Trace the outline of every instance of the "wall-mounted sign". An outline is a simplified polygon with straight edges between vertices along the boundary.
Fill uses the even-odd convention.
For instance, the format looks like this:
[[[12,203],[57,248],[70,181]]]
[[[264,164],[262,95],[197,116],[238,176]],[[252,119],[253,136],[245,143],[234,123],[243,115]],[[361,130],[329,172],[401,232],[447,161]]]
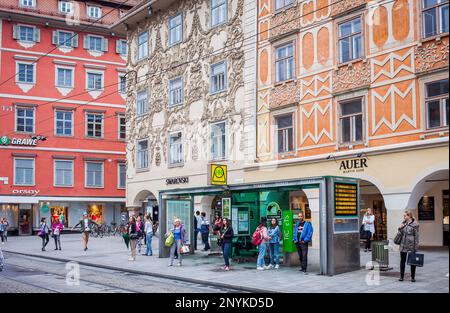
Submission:
[[[344,160],[340,162],[339,170],[343,173],[363,172],[365,168],[367,168],[368,167],[367,162],[368,158],[355,158],[357,159],[352,159]]]
[[[418,205],[418,219],[421,220],[427,220],[431,221],[435,220],[434,198],[435,197],[422,197]]]
[[[354,216],[358,215],[358,200],[357,185],[348,183],[335,183],[334,187],[335,193],[335,216]]]
[[[183,177],[178,177],[170,178],[166,179],[166,185],[184,184],[185,184],[189,183],[189,177],[185,176],[181,176]]]
[[[209,183],[212,185],[227,185],[227,165],[215,164],[210,164],[209,177]]]
[[[231,219],[231,198],[222,198],[222,217],[225,218]]]
[[[29,190],[13,189],[12,192],[13,195],[30,196],[37,196],[40,192],[40,190]]]
[[[0,136],[0,145],[9,145],[28,146],[37,146],[38,139],[26,138],[14,138],[16,137],[10,138],[6,136],[2,136],[1,138]]]

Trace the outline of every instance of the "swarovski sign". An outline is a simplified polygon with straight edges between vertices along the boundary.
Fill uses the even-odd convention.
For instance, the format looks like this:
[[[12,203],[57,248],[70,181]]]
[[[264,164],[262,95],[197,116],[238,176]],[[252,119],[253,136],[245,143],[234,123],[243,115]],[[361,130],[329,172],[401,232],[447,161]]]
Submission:
[[[1,138],[0,136],[0,145],[8,145],[27,146],[37,146],[38,139],[28,138],[14,138],[16,137],[10,138],[6,136],[2,136]]]

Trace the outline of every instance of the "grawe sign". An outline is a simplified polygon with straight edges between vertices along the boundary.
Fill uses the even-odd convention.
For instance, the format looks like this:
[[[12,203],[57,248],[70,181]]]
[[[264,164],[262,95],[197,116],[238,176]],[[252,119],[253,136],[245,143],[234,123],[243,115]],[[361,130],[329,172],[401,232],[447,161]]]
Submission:
[[[16,138],[14,137],[10,138],[6,136],[2,136],[1,138],[0,136],[0,145],[8,145],[27,146],[37,146],[38,139],[26,138]]]

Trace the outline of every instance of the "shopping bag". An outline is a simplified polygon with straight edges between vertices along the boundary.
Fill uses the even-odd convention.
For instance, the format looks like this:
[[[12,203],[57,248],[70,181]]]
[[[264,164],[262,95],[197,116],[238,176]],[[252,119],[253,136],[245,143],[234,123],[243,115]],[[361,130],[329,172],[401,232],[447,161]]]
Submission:
[[[166,240],[165,241],[165,246],[167,247],[171,247],[174,242],[174,236],[172,232],[170,232],[167,236]]]
[[[409,252],[408,255],[407,260],[407,264],[411,266],[423,267],[424,263],[424,254],[422,254],[414,252]]]
[[[190,251],[189,246],[185,245],[182,245],[179,250],[180,254],[186,254],[190,253]]]

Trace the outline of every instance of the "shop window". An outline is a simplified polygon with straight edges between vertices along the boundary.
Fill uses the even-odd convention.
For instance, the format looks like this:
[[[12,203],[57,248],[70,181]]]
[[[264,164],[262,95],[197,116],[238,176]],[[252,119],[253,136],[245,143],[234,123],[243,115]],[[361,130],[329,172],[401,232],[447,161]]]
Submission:
[[[358,59],[362,57],[362,39],[361,20],[361,16],[356,18],[339,24],[338,28],[339,48],[339,57],[340,63],[344,63],[353,60]]]
[[[449,119],[449,80],[447,79],[446,79],[426,84],[426,102],[427,128],[429,129],[443,127],[447,127]]]
[[[54,185],[60,187],[69,187],[73,186],[73,161],[69,160],[55,160],[54,163]]]
[[[17,63],[17,82],[19,83],[30,84],[34,84],[35,82],[35,65],[30,63]]]
[[[148,94],[147,90],[144,90],[137,93],[137,98],[136,105],[137,105],[136,109],[136,113],[138,116],[146,114],[148,111]]]
[[[72,136],[73,134],[73,112],[69,111],[56,111],[55,114],[55,134],[61,136]]]
[[[430,37],[444,33],[449,33],[449,0],[423,0],[422,18],[423,26],[423,34],[425,38]]]
[[[141,33],[140,33],[138,37],[138,60],[140,60],[147,57],[148,55],[149,46],[148,43],[148,33],[149,32],[145,31]]]
[[[169,106],[173,106],[182,104],[183,102],[183,81],[182,77],[178,77],[169,81]]]
[[[290,43],[276,48],[275,54],[276,58],[275,62],[276,76],[276,82],[280,82],[292,79],[294,76],[294,70],[295,64],[293,43]]]
[[[21,158],[15,158],[14,161],[14,185],[31,185],[29,186],[35,185],[35,160],[33,159]]]
[[[68,217],[68,207],[64,206],[52,206],[50,207],[51,217],[51,222],[53,223],[57,220],[58,220],[63,224],[65,228],[67,228],[69,224]]]
[[[183,30],[182,21],[182,15],[181,13],[169,19],[169,46],[171,46],[182,41]]]
[[[227,70],[227,63],[228,62],[224,61],[212,65],[211,68],[210,93],[217,93],[226,90],[227,86],[226,72]]]
[[[214,27],[221,24],[225,23],[227,20],[227,0],[211,0],[211,26]]]
[[[282,153],[286,152],[293,151],[294,141],[294,133],[293,118],[293,114],[284,115],[275,117],[277,132],[277,141],[278,153]]]
[[[17,109],[16,107],[16,132],[33,133],[34,133],[34,126],[35,112],[34,108],[22,108],[18,107]]]
[[[175,132],[177,133],[170,134],[169,137],[169,164],[172,165],[178,165],[183,163],[183,150],[182,137],[182,133],[180,132]]]
[[[352,100],[339,103],[340,109],[339,123],[340,131],[340,144],[357,143],[363,141],[363,119],[362,98]]]
[[[137,142],[137,163],[138,169],[147,169],[149,165],[148,158],[148,140],[142,140]]]
[[[226,123],[224,122],[219,122],[221,123],[216,123],[211,125],[211,159],[214,160],[222,160],[226,158]]]
[[[99,224],[103,223],[103,205],[93,204],[88,206],[88,212],[87,210],[88,216],[88,217],[94,221]]]
[[[102,138],[103,134],[103,114],[101,113],[87,113],[86,116],[86,135],[87,137],[96,138]]]
[[[124,115],[118,115],[118,127],[119,131],[118,138],[121,140],[125,140],[126,138],[126,119]]]
[[[279,10],[286,7],[291,5],[293,4],[293,0],[275,0],[275,10]]]
[[[86,187],[90,187],[101,188],[103,187],[103,169],[104,165],[103,163],[95,162],[86,162]]]

